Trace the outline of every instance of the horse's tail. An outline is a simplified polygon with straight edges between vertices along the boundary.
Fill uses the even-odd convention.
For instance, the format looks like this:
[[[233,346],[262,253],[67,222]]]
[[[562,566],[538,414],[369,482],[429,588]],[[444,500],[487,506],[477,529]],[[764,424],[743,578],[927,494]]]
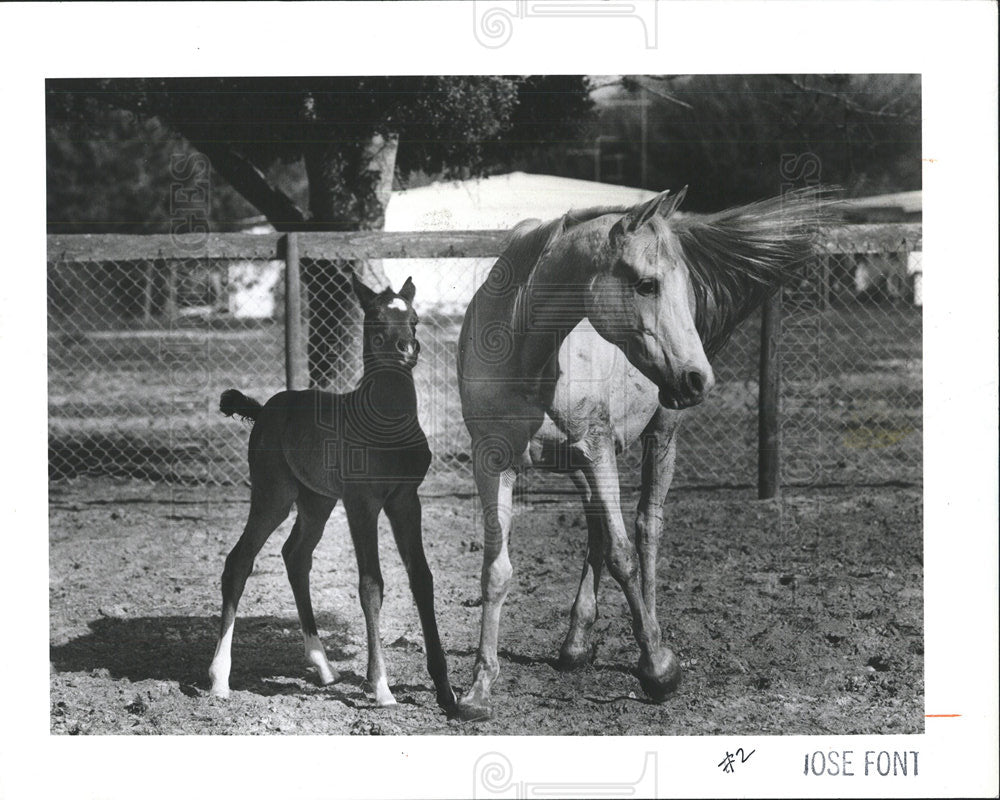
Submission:
[[[222,414],[231,417],[235,415],[246,421],[256,422],[263,407],[258,401],[245,395],[236,389],[228,389],[221,394],[219,407]]]

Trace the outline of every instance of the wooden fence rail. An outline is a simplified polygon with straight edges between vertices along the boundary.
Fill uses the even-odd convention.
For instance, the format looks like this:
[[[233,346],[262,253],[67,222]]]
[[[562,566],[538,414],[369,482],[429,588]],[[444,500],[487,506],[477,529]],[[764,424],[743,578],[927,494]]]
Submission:
[[[195,258],[202,260],[222,259],[285,260],[285,234],[210,233],[170,235],[83,234],[49,235],[47,251],[49,262],[140,262],[152,260]],[[414,232],[355,232],[297,233],[299,256],[304,259],[347,260],[386,258],[484,258],[498,256],[507,231],[474,231]],[[884,224],[834,226],[822,229],[818,237],[821,248],[833,253],[872,253],[922,249],[922,227],[920,223]]]
[[[176,260],[280,260],[285,262],[286,310],[285,341],[286,373],[288,388],[303,388],[309,380],[305,356],[307,334],[299,269],[302,260],[352,260],[410,258],[485,258],[498,256],[508,232],[491,230],[434,232],[316,232],[255,234],[235,233],[130,235],[112,234],[48,235],[47,257],[50,264],[113,262],[132,265],[147,272],[157,262],[174,269]],[[758,414],[758,497],[775,497],[780,489],[780,413],[781,294],[765,304],[762,314]],[[831,226],[818,232],[818,248],[830,254],[893,253],[922,250],[922,226],[919,222]]]

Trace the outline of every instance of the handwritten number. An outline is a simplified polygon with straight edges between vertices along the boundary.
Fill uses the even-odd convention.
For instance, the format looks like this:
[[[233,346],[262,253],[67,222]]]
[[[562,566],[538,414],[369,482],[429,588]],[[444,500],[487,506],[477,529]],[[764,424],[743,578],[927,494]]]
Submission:
[[[743,748],[737,748],[735,754],[727,751],[723,760],[717,766],[721,767],[725,773],[734,773],[735,759],[738,754],[741,763],[746,763],[752,755],[756,752],[755,749],[746,754]]]

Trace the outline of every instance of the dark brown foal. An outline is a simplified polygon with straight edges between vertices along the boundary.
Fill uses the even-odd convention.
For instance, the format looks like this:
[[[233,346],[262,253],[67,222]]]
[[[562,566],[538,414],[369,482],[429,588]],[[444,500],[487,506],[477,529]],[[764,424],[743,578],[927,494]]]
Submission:
[[[338,499],[344,503],[359,567],[359,594],[366,621],[368,648],[368,678],[380,707],[396,704],[388,685],[379,629],[384,584],[379,564],[377,524],[379,514],[384,508],[409,578],[423,630],[429,672],[435,684],[438,704],[449,711],[456,704],[435,619],[432,576],[422,546],[421,507],[417,491],[429,467],[431,454],[419,423],[412,373],[420,348],[415,334],[418,317],[411,306],[416,289],[409,278],[397,295],[389,289],[377,294],[354,278],[354,289],[364,311],[364,374],[356,390],[340,395],[313,390],[280,392],[263,405],[232,389],[222,393],[220,411],[254,421],[249,444],[251,507],[243,534],[227,558],[222,578],[223,605],[219,640],[209,672],[213,695],[228,696],[232,637],[237,606],[255,558],[267,538],[287,517],[294,502],[298,515],[282,551],[302,627],[307,660],[316,667],[322,685],[338,679],[319,638],[311,604],[309,580],[313,552]]]

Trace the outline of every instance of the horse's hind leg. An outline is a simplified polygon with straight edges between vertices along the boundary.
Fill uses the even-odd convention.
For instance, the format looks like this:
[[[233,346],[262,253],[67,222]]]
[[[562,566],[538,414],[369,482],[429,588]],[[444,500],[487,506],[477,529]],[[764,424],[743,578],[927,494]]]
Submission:
[[[221,697],[229,696],[229,678],[231,666],[231,648],[237,607],[256,556],[266,540],[287,517],[295,497],[295,485],[286,481],[276,481],[266,489],[260,489],[256,484],[252,490],[249,516],[242,535],[226,560],[221,582],[223,599],[219,638],[209,673],[212,694]]]
[[[306,659],[317,669],[319,683],[324,686],[337,680],[337,674],[330,664],[324,647],[319,637],[312,607],[309,582],[313,551],[323,535],[325,525],[338,499],[322,496],[301,487],[297,500],[298,514],[291,533],[281,550],[295,600],[301,625]]]
[[[483,563],[481,580],[482,596],[482,613],[480,643],[474,669],[473,685],[460,700],[458,714],[464,721],[485,720],[491,716],[491,686],[500,673],[497,650],[501,609],[510,587],[512,571],[508,550],[512,513],[513,496],[516,474],[513,468],[507,468],[497,475],[481,466],[484,459],[475,459],[474,472],[481,501],[484,521]]]
[[[606,527],[605,556],[609,571],[623,589],[633,618],[633,630],[640,648],[638,675],[643,689],[654,701],[661,701],[676,687],[680,679],[679,663],[674,654],[660,643],[660,631],[655,619],[649,614],[643,597],[638,555],[635,547],[626,534],[620,506],[619,479],[613,443],[610,436],[601,436],[593,449],[594,459],[584,470],[593,495],[593,500],[600,505]]]
[[[449,681],[445,655],[441,643],[435,616],[433,578],[425,556],[422,540],[421,506],[416,485],[404,485],[388,498],[385,507],[399,552],[406,569],[423,630],[428,670],[435,684],[438,704],[447,711],[453,709],[457,701]]]
[[[376,703],[380,706],[391,706],[397,703],[389,689],[379,627],[379,618],[383,597],[384,584],[380,568],[379,559],[377,520],[381,504],[363,492],[345,496],[344,503],[359,568],[359,595],[366,622],[368,653],[367,678],[375,693]]]
[[[604,523],[600,507],[593,503],[590,488],[582,472],[571,473],[574,484],[581,493],[588,531],[587,551],[577,595],[571,611],[569,630],[560,651],[558,666],[560,670],[573,670],[589,664],[594,654],[590,638],[592,628],[597,618],[597,593],[604,561]]]

